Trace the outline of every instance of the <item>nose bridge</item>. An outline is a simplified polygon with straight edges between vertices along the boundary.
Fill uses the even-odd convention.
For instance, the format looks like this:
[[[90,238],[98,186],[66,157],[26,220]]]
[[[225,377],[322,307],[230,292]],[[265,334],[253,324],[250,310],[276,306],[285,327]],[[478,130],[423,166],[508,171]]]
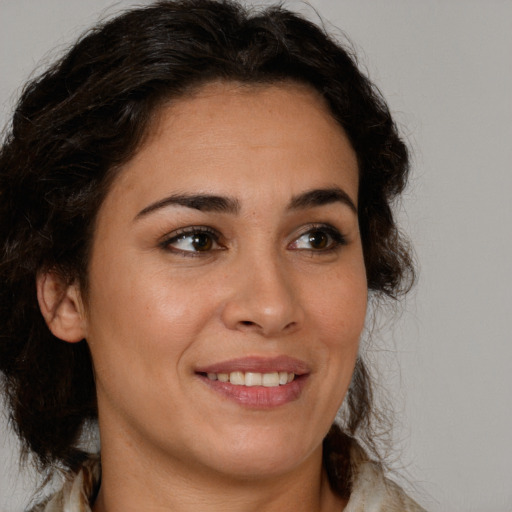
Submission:
[[[276,335],[285,331],[289,331],[300,324],[302,320],[302,313],[295,287],[291,269],[287,263],[280,255],[276,247],[269,247],[266,243],[264,247],[260,246],[257,250],[240,251],[232,276],[232,293],[224,308],[224,321],[228,327],[244,330],[254,330],[266,336]]]

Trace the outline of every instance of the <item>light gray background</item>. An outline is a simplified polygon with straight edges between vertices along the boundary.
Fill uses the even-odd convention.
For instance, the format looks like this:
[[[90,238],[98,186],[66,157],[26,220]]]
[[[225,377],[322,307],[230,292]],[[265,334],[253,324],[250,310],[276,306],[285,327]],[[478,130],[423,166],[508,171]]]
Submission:
[[[397,441],[402,450],[400,471],[418,486],[412,492],[431,512],[512,512],[512,370],[512,343],[509,324],[512,304],[512,100],[512,1],[498,0],[311,0],[310,4],[354,41],[362,62],[382,90],[414,151],[412,186],[403,203],[402,223],[413,239],[420,264],[419,284],[405,305],[404,313],[393,321],[393,331],[383,330],[384,341],[402,367],[400,374],[393,363],[384,366],[397,407]],[[87,0],[0,0],[0,89],[1,125],[5,124],[21,84],[56,45],[62,47],[99,17],[135,3],[131,1]],[[17,475],[14,439],[2,422],[0,442],[0,511],[19,512],[30,493],[30,478]],[[293,1],[288,5],[314,14],[303,4]]]

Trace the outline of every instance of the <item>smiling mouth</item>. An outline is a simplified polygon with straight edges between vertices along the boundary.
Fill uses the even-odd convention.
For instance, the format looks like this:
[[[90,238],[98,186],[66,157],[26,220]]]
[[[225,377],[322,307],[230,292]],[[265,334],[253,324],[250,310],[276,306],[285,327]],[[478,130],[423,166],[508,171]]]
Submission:
[[[299,399],[311,373],[311,369],[307,363],[298,359],[286,356],[268,357],[249,356],[211,364],[195,368],[195,374],[210,390],[226,399],[246,408],[258,410],[269,409],[281,406]]]
[[[235,371],[228,373],[202,373],[201,375],[205,376],[211,381],[219,381],[225,383],[229,383],[236,386],[244,386],[248,387],[261,386],[269,388],[283,386],[292,382],[296,377],[295,373],[282,371],[266,373],[252,372]]]

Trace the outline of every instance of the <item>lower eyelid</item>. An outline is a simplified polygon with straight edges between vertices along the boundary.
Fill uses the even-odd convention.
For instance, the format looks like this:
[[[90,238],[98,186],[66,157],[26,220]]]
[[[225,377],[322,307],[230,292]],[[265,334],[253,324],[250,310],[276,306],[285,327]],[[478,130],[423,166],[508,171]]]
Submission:
[[[178,253],[186,253],[189,255],[199,253],[202,251],[190,251],[172,247],[172,244],[183,238],[191,237],[197,234],[207,235],[210,236],[215,245],[220,246],[219,240],[220,236],[218,233],[210,228],[202,227],[192,227],[181,229],[167,235],[159,242],[159,246],[167,250],[173,250]],[[216,247],[212,250],[217,250],[221,247]],[[205,253],[210,251],[204,251]]]
[[[205,226],[192,226],[180,229],[170,233],[161,240],[158,245],[165,250],[171,252],[188,256],[195,256],[206,255],[212,252],[224,249],[221,243],[221,236],[217,231]],[[348,239],[339,229],[329,225],[321,224],[315,224],[309,226],[288,245],[292,248],[303,237],[315,231],[319,231],[325,233],[330,239],[329,245],[325,248],[318,248],[310,247],[296,248],[297,250],[308,251],[319,253],[332,251],[348,244]],[[181,249],[173,246],[172,244],[178,241],[182,238],[191,237],[196,234],[207,235],[212,239],[212,248],[204,251]]]
[[[317,231],[323,232],[332,239],[331,246],[323,250],[323,251],[327,251],[334,248],[345,245],[348,243],[345,235],[336,228],[332,226],[319,224],[317,225],[313,225],[309,227],[293,240],[292,244],[297,242],[301,238],[310,233]],[[317,249],[311,248],[312,251],[317,252],[323,252],[322,249]]]

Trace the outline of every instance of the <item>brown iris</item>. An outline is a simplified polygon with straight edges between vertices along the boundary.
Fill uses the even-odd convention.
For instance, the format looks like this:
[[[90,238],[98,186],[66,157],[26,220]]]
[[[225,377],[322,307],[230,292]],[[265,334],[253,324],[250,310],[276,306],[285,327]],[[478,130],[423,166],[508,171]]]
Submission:
[[[324,249],[328,246],[329,242],[329,236],[324,232],[319,230],[315,230],[310,233],[309,238],[309,242],[312,248],[317,249]]]
[[[212,249],[213,243],[211,235],[204,233],[195,233],[192,238],[192,245],[196,251],[201,252],[208,251]]]

